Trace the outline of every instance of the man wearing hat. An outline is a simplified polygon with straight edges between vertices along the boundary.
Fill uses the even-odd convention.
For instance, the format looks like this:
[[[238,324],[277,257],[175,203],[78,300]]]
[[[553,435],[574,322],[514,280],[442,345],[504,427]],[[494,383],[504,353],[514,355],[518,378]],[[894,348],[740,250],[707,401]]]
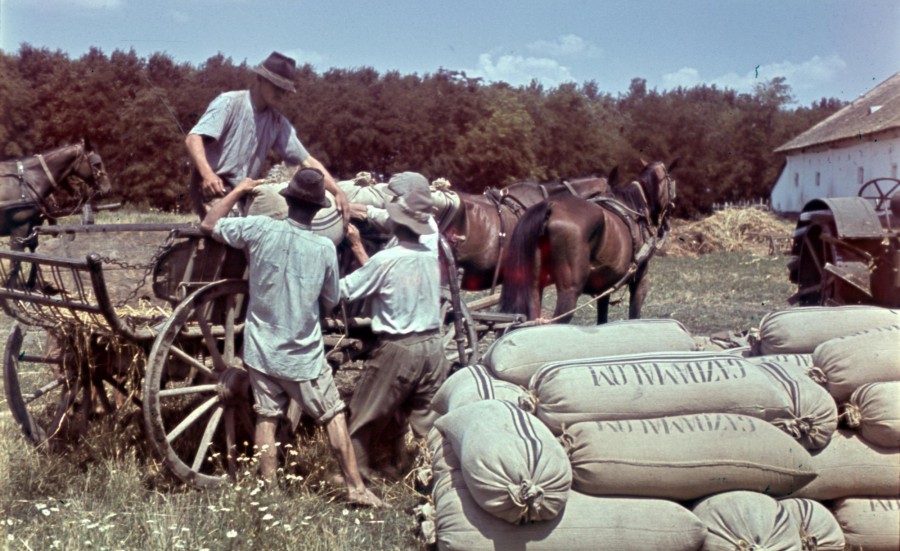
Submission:
[[[284,115],[276,109],[285,94],[297,92],[294,83],[296,68],[294,59],[274,51],[267,59],[253,69],[255,77],[249,89],[222,93],[211,102],[204,114],[185,139],[186,147],[195,167],[190,181],[190,195],[196,211],[202,220],[211,203],[223,196],[244,178],[259,178],[263,173],[266,157],[273,149],[289,166],[315,167],[324,174],[326,187],[335,197],[337,209],[343,214],[345,226],[349,218],[349,204],[346,196],[319,160],[311,156],[299,140],[294,128]]]
[[[396,197],[402,197],[408,194],[412,189],[416,188],[430,195],[431,190],[427,180],[418,173],[410,172],[404,172],[393,175],[390,179],[386,188],[389,196]],[[350,208],[351,218],[361,220],[366,222],[380,232],[391,233],[392,224],[391,219],[386,209],[376,207],[369,205],[351,203]],[[432,231],[420,237],[420,242],[437,254],[439,243],[439,227],[429,207],[427,222]],[[385,247],[390,247],[397,244],[397,239],[395,235],[386,243]]]
[[[433,424],[434,416],[430,408],[431,400],[447,376],[448,364],[445,358],[440,333],[440,266],[436,252],[420,242],[420,238],[436,232],[429,223],[432,201],[426,178],[416,173],[403,173],[403,178],[409,186],[404,194],[395,196],[386,206],[398,244],[384,249],[369,258],[362,244],[358,231],[352,225],[348,227],[348,237],[353,253],[362,266],[339,281],[342,298],[353,300],[370,297],[372,312],[372,329],[379,339],[379,343],[371,355],[350,403],[350,435],[361,473],[369,478],[397,463],[397,454],[409,425],[416,436],[424,437]],[[386,457],[379,457],[379,447],[386,451]]]
[[[259,451],[260,473],[265,480],[273,480],[277,470],[277,452],[275,438],[278,420],[285,416],[288,403],[292,398],[318,423],[325,426],[331,446],[348,487],[348,499],[353,503],[380,506],[382,502],[367,489],[359,473],[348,432],[344,413],[345,405],[338,394],[330,368],[325,361],[323,340],[320,325],[320,303],[327,309],[333,308],[339,300],[337,256],[333,242],[312,232],[310,225],[319,209],[331,205],[325,194],[323,173],[314,168],[303,168],[296,173],[287,187],[281,192],[288,204],[288,218],[279,220],[266,216],[228,217],[231,208],[260,182],[245,178],[220,201],[212,206],[200,226],[201,231],[219,242],[247,251],[249,268],[249,301],[243,337],[243,361],[247,370],[257,418],[254,441]]]

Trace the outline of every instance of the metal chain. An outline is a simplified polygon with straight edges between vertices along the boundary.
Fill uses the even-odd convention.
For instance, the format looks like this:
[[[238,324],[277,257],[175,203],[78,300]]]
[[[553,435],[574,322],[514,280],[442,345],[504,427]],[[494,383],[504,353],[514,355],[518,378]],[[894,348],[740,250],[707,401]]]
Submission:
[[[176,232],[172,229],[164,242],[151,257],[147,263],[133,264],[107,256],[98,255],[98,258],[105,264],[116,266],[121,269],[130,269],[134,270],[141,269],[145,270],[140,282],[125,298],[114,304],[115,308],[121,308],[136,298],[139,292],[145,285],[148,278],[162,256],[170,247],[174,241]]]

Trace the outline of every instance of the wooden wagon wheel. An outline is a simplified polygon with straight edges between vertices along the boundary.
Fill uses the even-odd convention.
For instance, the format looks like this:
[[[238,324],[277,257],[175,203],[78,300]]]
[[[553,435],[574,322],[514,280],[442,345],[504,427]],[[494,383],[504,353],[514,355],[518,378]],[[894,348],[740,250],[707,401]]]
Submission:
[[[144,386],[144,418],[151,445],[165,465],[182,480],[200,488],[215,487],[236,476],[237,456],[240,447],[249,447],[242,435],[249,439],[253,424],[248,377],[238,353],[241,343],[248,290],[247,281],[234,279],[215,282],[202,287],[187,297],[177,306],[157,337],[150,352]]]
[[[13,417],[29,441],[36,445],[45,444],[58,434],[69,417],[81,386],[77,370],[65,367],[61,358],[26,354],[23,348],[26,332],[17,322],[13,328],[8,338],[4,356],[3,369],[4,385],[7,402]]]

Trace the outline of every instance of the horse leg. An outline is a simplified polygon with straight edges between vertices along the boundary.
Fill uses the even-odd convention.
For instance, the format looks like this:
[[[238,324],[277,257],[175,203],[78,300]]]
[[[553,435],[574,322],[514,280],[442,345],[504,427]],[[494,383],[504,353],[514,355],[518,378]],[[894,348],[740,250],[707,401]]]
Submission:
[[[648,261],[641,265],[636,272],[634,277],[629,284],[630,293],[629,308],[629,319],[640,319],[643,302],[649,289]]]
[[[608,295],[597,301],[597,324],[599,325],[604,324],[608,322],[608,315],[610,300],[610,296]]]

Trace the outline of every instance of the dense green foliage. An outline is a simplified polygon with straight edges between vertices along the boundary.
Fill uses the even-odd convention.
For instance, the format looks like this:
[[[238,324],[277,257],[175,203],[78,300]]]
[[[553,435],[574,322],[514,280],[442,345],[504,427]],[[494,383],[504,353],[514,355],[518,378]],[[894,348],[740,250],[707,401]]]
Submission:
[[[595,82],[564,84],[548,90],[536,83],[518,89],[502,83],[487,85],[462,73],[442,70],[426,75],[380,74],[371,68],[333,69],[319,75],[309,65],[299,68],[298,93],[285,100],[283,109],[309,150],[339,178],[347,178],[364,169],[387,175],[400,170],[417,170],[430,178],[447,177],[458,190],[476,191],[522,179],[569,178],[607,172],[617,165],[626,178],[635,175],[640,158],[670,162],[679,157],[679,213],[685,217],[709,211],[713,202],[766,197],[784,161],[772,150],[841,107],[839,100],[823,99],[809,107],[792,108],[791,90],[781,77],[759,84],[751,95],[707,85],[661,92],[647,89],[644,79],[634,79],[628,92],[617,97],[601,92]],[[246,63],[237,64],[219,54],[198,67],[177,63],[164,53],[141,58],[132,50],[106,54],[95,48],[75,61],[64,54],[23,44],[17,53],[0,52],[0,158],[21,157],[89,136],[99,147],[113,180],[117,200],[174,211],[190,210],[185,190],[190,169],[181,133],[190,129],[217,93],[246,87],[252,75]]]

